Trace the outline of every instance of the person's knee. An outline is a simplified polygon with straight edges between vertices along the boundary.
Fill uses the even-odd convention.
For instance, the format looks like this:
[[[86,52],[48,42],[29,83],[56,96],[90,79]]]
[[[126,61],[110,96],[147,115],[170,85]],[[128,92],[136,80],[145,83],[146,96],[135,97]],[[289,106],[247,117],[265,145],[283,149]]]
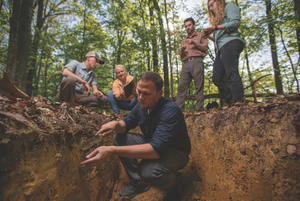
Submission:
[[[113,91],[111,89],[108,93],[107,97],[110,99],[110,98],[114,98],[113,93]]]
[[[212,76],[212,82],[216,85],[218,85],[220,82],[220,78],[216,76]]]
[[[141,162],[138,167],[138,173],[142,180],[149,185],[154,185],[154,182],[157,181],[154,176],[153,169],[149,170],[150,169],[146,167],[142,165],[141,166]]]
[[[75,85],[76,81],[76,79],[74,77],[70,76],[67,77],[63,80],[61,84],[68,85]]]
[[[105,103],[109,102],[108,101],[108,97],[104,95],[103,94],[101,101]]]
[[[163,168],[159,168],[158,166],[153,164],[149,164],[150,160],[146,160],[147,161],[145,164],[145,160],[143,160],[139,163],[138,169],[138,173],[142,180],[149,185],[154,186],[156,186],[163,181],[167,173],[165,172]]]
[[[228,81],[232,84],[241,82],[241,79],[239,74],[235,72],[230,72],[226,75],[228,76]]]
[[[177,88],[178,94],[179,95],[183,95],[186,90],[188,87],[188,85],[184,85],[180,84],[182,85],[178,85],[178,90]]]

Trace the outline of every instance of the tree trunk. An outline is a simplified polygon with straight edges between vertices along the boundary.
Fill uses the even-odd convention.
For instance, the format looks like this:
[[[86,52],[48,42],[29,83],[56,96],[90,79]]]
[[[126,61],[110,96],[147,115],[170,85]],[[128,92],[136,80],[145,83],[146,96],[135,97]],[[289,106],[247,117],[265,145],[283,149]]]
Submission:
[[[280,32],[281,41],[283,46],[291,65],[291,67],[295,81],[296,81],[296,86],[298,94],[299,92],[299,82],[297,78],[297,74],[294,67],[293,62],[286,46],[284,42],[285,41],[283,37],[283,33],[281,29],[279,28],[276,29]],[[292,83],[293,85],[293,82]]]
[[[84,18],[83,21],[83,25],[82,40],[82,47],[80,51],[81,53],[79,54],[84,55],[86,54],[84,53],[90,51],[88,50],[87,49],[85,43],[86,33],[86,29],[87,23],[86,25],[87,17],[86,13],[87,11],[87,1],[84,1],[84,9],[83,13],[84,11],[83,18]]]
[[[300,0],[294,0],[294,8],[297,21],[298,23],[300,19]],[[299,58],[299,62],[297,63],[300,63],[300,26],[297,26],[296,33],[298,48]]]
[[[162,45],[163,59],[163,63],[164,81],[164,96],[168,98],[169,96],[170,98],[169,89],[169,78],[168,65],[167,46],[166,48],[167,43],[165,37],[164,25],[163,24],[162,16],[157,0],[154,0],[154,6],[157,12],[159,24],[160,30],[160,38]]]
[[[30,53],[31,39],[31,25],[33,13],[33,0],[22,0],[19,28],[18,41],[18,48],[17,52],[18,58],[18,67],[19,71],[16,75],[17,79],[16,86],[18,86],[22,91],[26,91],[27,73],[29,57]]]
[[[277,94],[283,94],[283,90],[281,76],[278,59],[277,52],[276,43],[276,39],[272,17],[271,10],[271,0],[265,0],[266,6],[267,21],[268,25],[269,35],[269,39],[271,48],[271,52],[273,64],[274,74],[276,88]]]
[[[139,0],[139,7],[141,11],[141,16],[143,23],[143,32],[142,39],[144,42],[144,44],[142,48],[143,54],[143,55],[147,55],[147,58],[143,59],[142,71],[140,72],[144,72],[144,69],[150,71],[150,53],[149,51],[150,49],[147,34],[146,35],[147,31],[146,26],[147,28],[145,17],[145,10],[143,5],[142,4],[141,0]],[[146,66],[147,63],[147,67],[145,69],[144,67]]]
[[[39,81],[41,76],[42,62],[42,61],[44,58],[44,50],[42,50],[41,53],[41,55],[39,59],[39,63],[40,64],[36,65],[37,69],[37,74],[35,79],[35,83],[36,89],[35,88],[36,92],[34,93],[38,94]]]
[[[19,22],[20,15],[21,9],[21,1],[17,0],[16,0],[14,1],[13,2],[13,10],[12,15],[10,19],[10,23],[9,42],[8,52],[7,63],[7,72],[11,81],[16,85],[16,69],[18,64],[17,61],[18,38]]]
[[[126,32],[120,31],[122,30],[117,30],[117,51],[116,60],[117,58],[116,64],[120,64],[121,62],[122,46],[125,38]]]
[[[171,93],[171,97],[172,99],[174,95],[173,94],[173,75],[172,58],[172,50],[171,39],[171,35],[169,25],[167,13],[167,5],[166,0],[164,0],[165,10],[165,15],[167,27],[168,34],[169,50],[169,56],[170,72],[170,87]]]
[[[34,77],[36,80],[37,62],[37,58],[40,41],[41,31],[44,24],[43,11],[44,6],[43,2],[45,1],[41,0],[38,0],[38,10],[36,24],[34,37],[31,49],[31,55],[29,63],[30,64],[29,69],[27,76],[27,81],[26,92],[30,97],[30,95],[37,96],[37,95],[38,89],[37,91],[38,86],[34,85]],[[33,95],[32,93],[33,91]]]
[[[157,37],[156,32],[156,28],[154,22],[153,9],[152,2],[153,1],[149,0],[149,7],[150,13],[149,11],[150,17],[150,31],[152,34],[151,42],[152,44],[152,54],[153,70],[154,72],[158,72],[159,71],[158,66],[158,58],[157,43],[156,39]]]
[[[248,79],[250,83],[253,83],[253,78],[252,80],[253,76],[252,73],[250,69],[249,59],[248,54],[247,48],[244,48],[245,54],[246,63],[248,75]],[[254,90],[254,86],[255,85],[251,86],[252,90],[252,91],[253,96],[255,92]]]

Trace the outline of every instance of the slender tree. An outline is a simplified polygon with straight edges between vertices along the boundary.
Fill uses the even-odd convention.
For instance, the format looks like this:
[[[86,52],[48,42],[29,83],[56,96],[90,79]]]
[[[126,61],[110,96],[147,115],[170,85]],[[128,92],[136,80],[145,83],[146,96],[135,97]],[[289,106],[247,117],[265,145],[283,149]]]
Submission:
[[[150,0],[148,1],[150,20],[150,30],[152,37],[151,36],[152,53],[152,59],[153,71],[155,72],[159,72],[158,63],[158,51],[157,38],[157,34],[156,27],[154,21],[155,21],[154,14],[154,8],[152,0]]]
[[[164,81],[164,95],[165,97],[169,97],[169,79],[168,62],[167,44],[165,37],[164,24],[163,25],[162,14],[160,8],[158,4],[157,0],[153,0],[154,6],[157,12],[157,18],[158,18],[160,34],[159,37],[161,41],[161,45],[163,57],[163,63]]]
[[[13,83],[17,83],[18,76],[17,78],[16,74],[18,62],[17,56],[18,42],[18,35],[19,21],[21,10],[21,1],[16,0],[14,1],[13,2],[13,10],[12,15],[10,19],[10,23],[9,42],[8,52],[7,61],[7,71],[10,79]]]
[[[170,72],[170,87],[171,93],[171,97],[172,99],[174,95],[173,94],[173,75],[172,58],[172,52],[171,37],[171,33],[169,25],[168,17],[167,4],[166,0],[164,0],[165,16],[165,18],[167,26],[168,41],[169,45],[169,56]]]
[[[14,4],[13,9],[13,14],[11,18],[11,22],[10,39],[8,52],[7,67],[7,71],[12,81],[17,87],[23,91],[27,90],[26,89],[27,73],[29,56],[31,41],[31,26],[33,11],[33,0],[25,0],[21,1],[15,0],[13,4]]]
[[[36,75],[36,63],[38,48],[39,48],[40,38],[41,34],[45,19],[43,16],[44,5],[44,1],[42,0],[38,0],[38,9],[36,21],[35,32],[32,44],[31,51],[31,56],[29,62],[29,68],[27,76],[26,91],[26,92],[29,96],[32,94],[33,88],[34,87],[33,84],[34,78]],[[38,95],[35,92],[34,96]],[[37,90],[33,90],[36,92],[37,92]]]
[[[277,94],[283,94],[283,91],[281,74],[279,66],[277,51],[276,41],[276,37],[274,27],[274,23],[271,11],[272,11],[272,9],[271,0],[265,0],[266,9],[267,19],[268,28],[269,34],[269,39],[271,48],[271,52],[273,64],[274,73],[275,83]]]
[[[298,23],[300,20],[300,0],[294,0],[294,8],[295,12],[296,20]],[[299,57],[299,61],[298,62],[300,66],[300,28],[299,24],[296,28],[296,33],[298,48]]]

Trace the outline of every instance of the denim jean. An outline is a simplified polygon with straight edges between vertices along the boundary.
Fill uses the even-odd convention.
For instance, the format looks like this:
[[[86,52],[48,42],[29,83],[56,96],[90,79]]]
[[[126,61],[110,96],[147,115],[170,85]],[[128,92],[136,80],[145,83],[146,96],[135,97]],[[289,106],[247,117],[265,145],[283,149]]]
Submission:
[[[128,158],[124,157],[119,157],[126,172],[129,177],[130,185],[139,185],[139,183],[143,182],[147,184],[161,189],[167,191],[173,188],[180,181],[181,177],[178,171],[186,166],[189,160],[189,155],[186,153],[180,150],[172,148],[167,148],[167,150],[161,155],[159,159],[143,159],[138,163],[137,159]],[[145,144],[144,135],[140,134],[130,133],[125,133],[123,134],[116,134],[113,139],[114,145],[119,146]]]
[[[244,43],[238,39],[230,41],[223,46],[218,53],[213,66],[213,73],[212,80],[214,84],[218,87],[219,91],[223,96],[225,98],[225,102],[229,105],[231,101],[236,101],[243,102],[244,92],[242,81],[239,72],[238,66],[239,60],[239,56],[242,51],[244,47]],[[224,76],[226,72],[229,82],[231,85],[231,90],[224,80]]]
[[[136,104],[138,101],[137,97],[133,98],[131,101],[119,100],[116,99],[113,94],[113,90],[109,91],[108,95],[107,95],[109,103],[110,103],[111,107],[112,108],[114,113],[120,113],[119,109],[127,110],[131,110]]]

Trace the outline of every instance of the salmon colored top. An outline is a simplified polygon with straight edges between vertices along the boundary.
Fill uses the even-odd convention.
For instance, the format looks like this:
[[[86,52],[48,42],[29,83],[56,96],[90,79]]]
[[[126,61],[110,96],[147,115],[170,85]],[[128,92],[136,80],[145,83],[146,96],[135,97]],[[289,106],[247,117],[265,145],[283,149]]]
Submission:
[[[118,78],[114,81],[112,88],[113,94],[114,96],[119,95],[123,92],[124,92],[123,88],[123,84]],[[129,83],[133,78],[133,76],[127,75],[126,76],[126,83],[124,83],[125,84]],[[121,100],[130,101],[135,97],[133,94],[132,94],[127,98]]]

